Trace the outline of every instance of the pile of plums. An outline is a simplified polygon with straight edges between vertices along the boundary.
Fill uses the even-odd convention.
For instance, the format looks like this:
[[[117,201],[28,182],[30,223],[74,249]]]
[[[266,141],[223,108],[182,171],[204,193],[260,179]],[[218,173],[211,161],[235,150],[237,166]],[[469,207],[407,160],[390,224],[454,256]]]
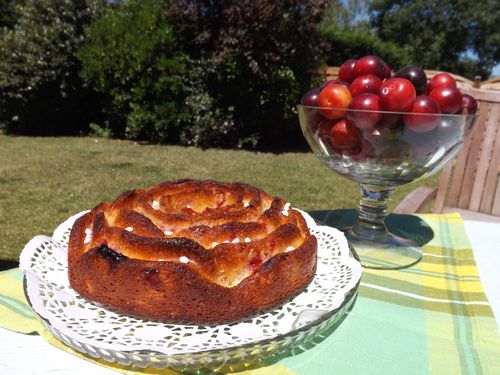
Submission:
[[[370,55],[357,59],[350,59],[341,64],[337,79],[327,81],[306,93],[301,100],[302,105],[310,107],[315,116],[314,122],[321,136],[328,140],[332,147],[341,153],[346,151],[352,155],[360,154],[361,150],[370,149],[369,141],[371,135],[393,129],[408,130],[413,133],[429,133],[441,123],[445,117],[439,115],[459,114],[466,115],[475,114],[478,106],[476,100],[469,95],[461,93],[454,78],[446,73],[440,73],[429,79],[422,68],[415,66],[407,66],[392,74],[389,66],[379,57]]]

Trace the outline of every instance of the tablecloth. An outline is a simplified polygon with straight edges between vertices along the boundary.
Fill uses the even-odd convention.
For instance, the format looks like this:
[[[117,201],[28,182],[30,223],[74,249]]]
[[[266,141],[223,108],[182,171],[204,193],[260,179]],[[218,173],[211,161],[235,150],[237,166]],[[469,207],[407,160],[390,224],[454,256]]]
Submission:
[[[268,359],[239,373],[247,375],[274,374],[321,374],[325,373],[352,374],[500,374],[500,338],[494,317],[481,283],[471,247],[465,233],[463,222],[458,214],[443,215],[421,215],[422,229],[417,234],[425,242],[423,259],[415,266],[401,270],[387,271],[364,269],[355,305],[341,324],[306,346],[297,348],[286,354]],[[38,321],[25,300],[22,289],[22,274],[17,268],[0,274],[0,326],[22,333],[37,332],[53,345],[105,366],[111,366],[119,372],[127,373],[174,374],[172,370],[144,369],[109,364],[104,361],[98,361],[73,351],[51,336]],[[336,222],[328,213],[318,213],[314,216],[325,222]]]

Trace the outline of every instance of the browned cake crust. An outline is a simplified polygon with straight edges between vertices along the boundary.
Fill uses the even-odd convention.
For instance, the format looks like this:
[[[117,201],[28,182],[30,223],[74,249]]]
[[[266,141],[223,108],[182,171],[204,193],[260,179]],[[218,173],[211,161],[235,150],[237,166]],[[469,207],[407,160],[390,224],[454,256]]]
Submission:
[[[234,321],[253,314],[284,301],[303,289],[311,282],[316,270],[317,239],[310,233],[300,212],[290,208],[283,199],[269,196],[262,190],[240,183],[221,183],[212,181],[180,180],[161,184],[148,189],[141,189],[124,193],[111,204],[102,203],[76,221],[72,229],[69,241],[68,268],[71,287],[89,300],[96,301],[122,312],[165,321],[178,321],[194,323],[217,323]]]

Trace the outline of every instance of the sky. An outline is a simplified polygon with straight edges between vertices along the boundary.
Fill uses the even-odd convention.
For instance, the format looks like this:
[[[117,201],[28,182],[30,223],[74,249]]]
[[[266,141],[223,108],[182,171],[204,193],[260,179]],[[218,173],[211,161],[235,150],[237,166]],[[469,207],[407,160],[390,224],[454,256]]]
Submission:
[[[495,77],[496,77],[500,76],[500,64],[496,65],[498,66],[495,66],[492,72],[492,78]]]

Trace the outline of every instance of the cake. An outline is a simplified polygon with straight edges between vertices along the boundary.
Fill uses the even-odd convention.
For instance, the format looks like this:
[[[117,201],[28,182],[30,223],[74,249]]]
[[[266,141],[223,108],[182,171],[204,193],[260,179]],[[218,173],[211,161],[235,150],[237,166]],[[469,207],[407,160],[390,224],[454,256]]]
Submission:
[[[167,322],[181,322],[197,324],[214,324],[236,321],[288,300],[302,290],[311,282],[316,270],[317,254],[317,240],[310,232],[302,214],[281,198],[270,196],[262,190],[242,183],[228,183],[194,180],[180,180],[162,183],[153,187],[125,192],[111,203],[101,203],[76,221],[71,231],[68,248],[68,273],[71,287],[86,299],[103,304],[119,312]]]

